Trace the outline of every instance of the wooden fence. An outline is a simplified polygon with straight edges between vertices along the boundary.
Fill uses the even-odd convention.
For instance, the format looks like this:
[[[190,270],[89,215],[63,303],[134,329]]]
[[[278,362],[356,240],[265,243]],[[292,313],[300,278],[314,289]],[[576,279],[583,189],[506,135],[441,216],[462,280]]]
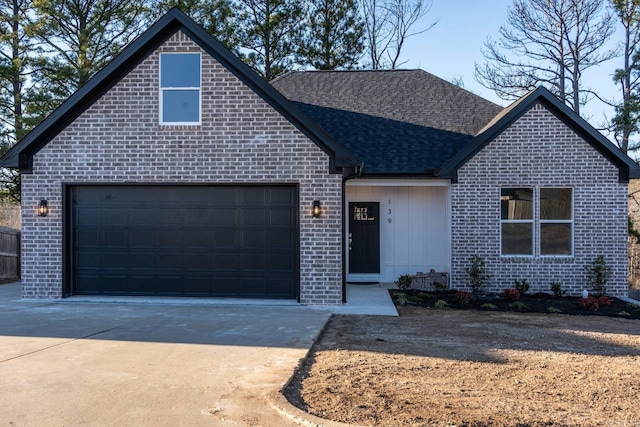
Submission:
[[[18,280],[20,277],[20,231],[4,227],[0,227],[0,282],[6,282],[12,280]]]

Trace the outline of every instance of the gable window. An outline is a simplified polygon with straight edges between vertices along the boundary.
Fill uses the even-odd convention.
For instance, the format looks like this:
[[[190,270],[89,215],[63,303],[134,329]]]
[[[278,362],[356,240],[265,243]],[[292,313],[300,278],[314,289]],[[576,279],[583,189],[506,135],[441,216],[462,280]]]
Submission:
[[[573,228],[573,198],[572,189],[568,188],[540,188],[540,255],[572,255]]]
[[[201,53],[160,53],[160,118],[161,124],[184,124],[191,125],[200,123],[201,109]]]
[[[533,226],[534,222],[533,213],[533,188],[503,188],[501,191],[501,253],[504,255],[533,255]]]

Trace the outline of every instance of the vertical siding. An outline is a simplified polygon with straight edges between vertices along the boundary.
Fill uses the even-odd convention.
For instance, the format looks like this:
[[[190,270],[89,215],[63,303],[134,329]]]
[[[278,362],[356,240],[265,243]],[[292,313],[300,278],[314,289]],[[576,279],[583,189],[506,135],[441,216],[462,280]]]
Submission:
[[[372,280],[384,282],[394,282],[401,274],[414,274],[419,271],[424,272],[432,269],[449,272],[449,254],[448,187],[440,186],[347,186],[347,202],[380,202],[380,220],[381,272],[377,275],[347,275],[348,280]]]
[[[608,292],[613,295],[626,295],[627,286],[627,185],[618,182],[618,169],[541,105],[536,105],[464,165],[458,172],[458,183],[452,186],[452,285],[459,287],[467,286],[466,268],[472,255],[477,254],[486,260],[489,272],[492,276],[493,291],[498,291],[513,286],[514,279],[527,279],[532,285],[532,291],[550,292],[550,282],[559,281],[566,290],[575,295],[585,288],[585,266],[602,254],[614,272]],[[570,257],[540,257],[538,247],[533,257],[509,257],[500,255],[500,188],[505,187],[535,187],[538,195],[538,188],[546,186],[571,187],[574,193],[574,254]],[[536,206],[535,213],[535,235],[539,236],[538,210]]]

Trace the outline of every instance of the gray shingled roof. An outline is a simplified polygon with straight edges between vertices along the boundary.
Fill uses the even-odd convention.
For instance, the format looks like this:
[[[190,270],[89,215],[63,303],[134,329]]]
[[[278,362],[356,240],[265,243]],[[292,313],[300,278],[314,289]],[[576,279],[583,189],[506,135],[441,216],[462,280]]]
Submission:
[[[363,174],[422,174],[428,169],[438,169],[473,139],[476,134],[504,108],[421,70],[387,70],[383,71],[310,71],[289,73],[274,80],[271,84],[332,136],[364,162]]]

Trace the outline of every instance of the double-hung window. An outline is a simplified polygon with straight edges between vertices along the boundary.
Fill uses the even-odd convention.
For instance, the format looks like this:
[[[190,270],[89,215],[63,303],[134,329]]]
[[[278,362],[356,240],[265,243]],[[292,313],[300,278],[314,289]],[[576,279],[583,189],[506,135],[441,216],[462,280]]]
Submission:
[[[161,124],[180,125],[189,125],[200,124],[201,116],[201,53],[160,53],[160,118]]]
[[[572,254],[573,229],[573,196],[571,188],[540,188],[540,255],[563,255],[567,256]]]
[[[573,192],[571,188],[547,188],[543,187],[538,189],[530,188],[501,188],[501,254],[508,256],[533,256],[535,251],[541,256],[570,256],[573,252]],[[539,214],[536,219],[533,213],[537,210]]]
[[[504,255],[533,255],[533,230],[534,226],[533,207],[533,188],[503,188],[501,191],[501,226],[502,244],[501,253]]]

